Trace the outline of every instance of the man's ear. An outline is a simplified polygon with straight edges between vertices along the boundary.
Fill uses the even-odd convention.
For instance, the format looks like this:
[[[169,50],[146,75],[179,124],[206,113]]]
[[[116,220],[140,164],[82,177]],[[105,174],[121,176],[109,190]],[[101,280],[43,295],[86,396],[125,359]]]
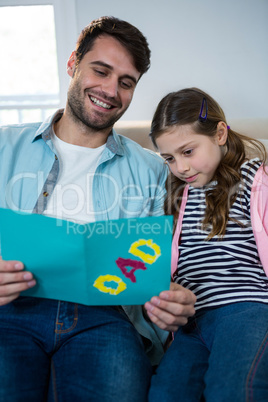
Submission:
[[[228,131],[226,123],[222,121],[220,121],[217,126],[217,131],[216,136],[218,143],[218,145],[225,145],[226,141],[227,141]]]
[[[76,53],[77,52],[73,51],[70,56],[67,63],[67,72],[70,77],[74,77],[73,76],[75,70],[76,58]]]

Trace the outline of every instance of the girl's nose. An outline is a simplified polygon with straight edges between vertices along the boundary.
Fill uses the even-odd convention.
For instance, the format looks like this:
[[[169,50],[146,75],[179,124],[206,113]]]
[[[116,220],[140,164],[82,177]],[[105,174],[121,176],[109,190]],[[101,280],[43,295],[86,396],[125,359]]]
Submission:
[[[176,169],[178,173],[182,174],[188,171],[189,170],[189,166],[188,162],[183,158],[181,158],[176,160]]]

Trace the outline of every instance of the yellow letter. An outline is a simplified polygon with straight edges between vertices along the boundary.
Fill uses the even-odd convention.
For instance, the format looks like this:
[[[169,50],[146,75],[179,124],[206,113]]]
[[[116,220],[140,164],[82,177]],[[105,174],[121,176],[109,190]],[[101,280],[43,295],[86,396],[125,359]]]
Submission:
[[[132,244],[129,250],[130,253],[142,259],[145,263],[152,264],[156,261],[156,260],[161,254],[161,252],[160,248],[157,244],[153,243],[151,239],[149,240],[139,239],[139,240],[133,243]],[[149,247],[154,250],[155,254],[154,256],[147,254],[137,248],[140,246],[144,246],[145,245]]]
[[[95,280],[95,281],[93,285],[95,287],[100,291],[106,293],[108,293],[112,295],[117,295],[126,289],[127,286],[126,285],[122,280],[122,279],[116,276],[107,274],[108,275],[100,276]],[[113,281],[117,283],[118,285],[119,286],[115,289],[105,286],[105,282],[110,282]]]

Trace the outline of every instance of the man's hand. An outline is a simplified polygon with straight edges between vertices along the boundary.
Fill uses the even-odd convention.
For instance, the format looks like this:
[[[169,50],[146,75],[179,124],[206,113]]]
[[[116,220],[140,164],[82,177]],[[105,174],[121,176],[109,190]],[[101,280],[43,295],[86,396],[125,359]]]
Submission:
[[[28,289],[35,286],[36,282],[33,278],[33,274],[27,271],[23,271],[24,266],[21,262],[17,261],[4,261],[0,256],[0,306],[4,305],[12,301],[17,298],[20,294],[20,292]]]
[[[161,292],[159,296],[154,296],[149,302],[145,303],[144,307],[148,315],[152,322],[156,324],[159,328],[173,332],[178,330],[179,326],[185,325],[188,321],[188,318],[194,315],[195,313],[194,305],[196,301],[196,296],[189,290],[182,287],[182,286],[175,283],[171,283],[169,291],[165,291]]]

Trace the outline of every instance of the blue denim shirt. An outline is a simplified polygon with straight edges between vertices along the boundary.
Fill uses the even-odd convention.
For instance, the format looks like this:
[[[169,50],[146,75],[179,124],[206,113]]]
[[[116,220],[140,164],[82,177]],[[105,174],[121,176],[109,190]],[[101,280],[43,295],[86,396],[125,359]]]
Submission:
[[[146,150],[133,141],[116,133],[113,129],[99,162],[93,180],[92,188],[93,200],[96,221],[133,217],[155,216],[163,214],[163,198],[165,193],[164,186],[167,174],[167,170],[161,158],[152,151]],[[0,192],[0,207],[27,212],[41,213],[45,210],[50,196],[56,184],[59,171],[59,161],[51,139],[52,123],[61,117],[62,111],[58,111],[45,122],[4,126],[0,128],[0,157],[1,169]],[[162,344],[165,340],[167,333],[148,323],[143,317],[141,306],[123,306],[125,311],[140,333],[149,340],[148,347],[148,352],[153,364],[157,364],[163,351]]]

